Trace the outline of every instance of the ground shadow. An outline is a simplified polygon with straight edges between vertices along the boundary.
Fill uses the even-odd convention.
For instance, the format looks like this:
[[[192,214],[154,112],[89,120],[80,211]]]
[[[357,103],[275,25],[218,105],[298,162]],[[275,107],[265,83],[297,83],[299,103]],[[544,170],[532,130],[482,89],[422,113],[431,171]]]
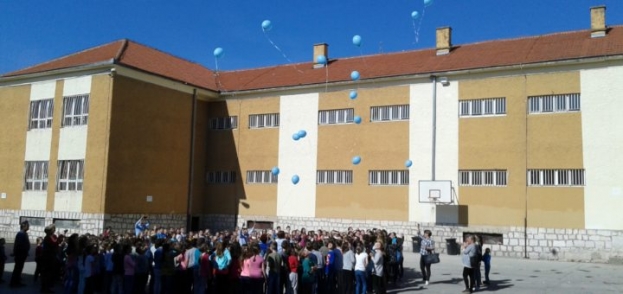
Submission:
[[[504,279],[502,280],[490,280],[489,285],[483,286],[485,287],[480,288],[480,291],[497,291],[506,289],[514,286],[510,279]]]
[[[394,283],[390,279],[387,284],[387,293],[402,293],[409,292],[417,290],[421,290],[423,285],[421,273],[417,272],[414,268],[404,268],[403,278]]]

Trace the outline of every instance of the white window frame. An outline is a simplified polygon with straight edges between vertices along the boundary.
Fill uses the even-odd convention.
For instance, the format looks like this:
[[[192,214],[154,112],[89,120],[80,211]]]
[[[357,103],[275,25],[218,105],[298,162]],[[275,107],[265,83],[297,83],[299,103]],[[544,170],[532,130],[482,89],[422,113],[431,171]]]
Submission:
[[[508,174],[507,170],[459,170],[459,179],[458,181],[460,186],[481,186],[502,187],[507,186],[508,180]]]
[[[227,117],[221,117],[211,118],[210,121],[210,129],[215,130],[227,130],[236,129],[238,126],[238,117],[236,116],[229,116]]]
[[[280,117],[279,113],[268,113],[266,114],[255,114],[249,115],[249,129],[274,128],[279,127],[280,121]]]
[[[48,183],[48,173],[49,161],[26,161],[24,168],[24,182],[23,191],[47,191]]]
[[[59,160],[58,163],[57,182],[57,186],[56,191],[60,192],[73,191],[83,191],[84,171],[84,160]]]
[[[582,187],[586,185],[585,169],[531,169],[527,171],[527,185],[535,187]]]
[[[409,170],[369,170],[369,185],[376,186],[398,186],[409,185]]]
[[[470,117],[481,117],[502,116],[506,116],[506,97],[499,97],[495,98],[474,99],[468,100],[459,100],[459,117],[463,118]]]
[[[318,113],[318,124],[321,125],[350,124],[354,122],[354,108],[347,108],[345,109],[321,110]]]
[[[528,113],[531,114],[562,113],[569,112],[576,112],[581,111],[581,93],[570,93],[568,94],[542,95],[543,96],[528,96]]]
[[[353,183],[353,170],[317,170],[316,184],[322,185],[323,184],[349,185]]]
[[[232,184],[236,182],[236,172],[234,171],[208,171],[206,175],[206,180],[208,184]]]
[[[274,175],[271,170],[251,170],[246,172],[246,183],[249,184],[273,184],[278,183],[278,175]]]
[[[410,107],[408,104],[398,105],[374,106],[370,107],[370,121],[373,122],[399,121],[409,120],[410,116]]]
[[[44,129],[52,127],[53,114],[53,110],[54,106],[53,99],[47,99],[43,100],[35,100],[30,102],[29,128],[29,130],[36,129]]]
[[[65,96],[63,99],[63,114],[62,127],[67,127],[76,126],[87,125],[88,121],[89,107],[89,102],[90,94],[79,94],[81,95]]]

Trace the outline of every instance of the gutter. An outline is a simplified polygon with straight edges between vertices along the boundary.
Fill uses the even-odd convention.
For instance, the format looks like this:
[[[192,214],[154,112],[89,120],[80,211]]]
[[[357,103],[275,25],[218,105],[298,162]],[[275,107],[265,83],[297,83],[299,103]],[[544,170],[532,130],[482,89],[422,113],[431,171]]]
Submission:
[[[115,59],[110,59],[108,60],[89,64],[47,71],[21,75],[10,76],[4,77],[0,77],[0,86],[6,83],[9,83],[20,80],[34,79],[49,76],[63,75],[64,74],[69,76],[74,75],[78,72],[85,71],[110,70],[113,65],[115,65]]]

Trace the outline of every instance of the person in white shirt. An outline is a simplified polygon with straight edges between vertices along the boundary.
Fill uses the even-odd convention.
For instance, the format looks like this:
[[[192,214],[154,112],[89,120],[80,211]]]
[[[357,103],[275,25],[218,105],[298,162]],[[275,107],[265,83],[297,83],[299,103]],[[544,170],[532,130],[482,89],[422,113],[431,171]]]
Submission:
[[[366,270],[368,263],[368,256],[361,245],[356,248],[355,262],[355,266],[354,268],[355,272],[356,284],[355,294],[367,294],[366,275]]]

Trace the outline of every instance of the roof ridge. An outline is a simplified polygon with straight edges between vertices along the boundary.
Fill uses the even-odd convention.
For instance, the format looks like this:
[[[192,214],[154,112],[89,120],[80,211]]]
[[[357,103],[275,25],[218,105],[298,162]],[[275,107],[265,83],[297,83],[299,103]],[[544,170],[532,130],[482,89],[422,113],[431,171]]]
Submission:
[[[127,41],[126,48],[131,43],[148,48],[148,49],[153,50],[158,52],[169,56],[189,63],[194,64],[198,66],[211,72],[215,72],[214,71],[198,62],[193,61],[176,55],[148,45],[130,39],[126,39]],[[120,57],[124,57],[122,53]],[[124,54],[126,50],[124,48]]]
[[[129,40],[126,37],[124,40],[123,38],[123,43],[116,54],[114,59],[114,63],[117,63],[121,58],[125,52],[127,48]]]

